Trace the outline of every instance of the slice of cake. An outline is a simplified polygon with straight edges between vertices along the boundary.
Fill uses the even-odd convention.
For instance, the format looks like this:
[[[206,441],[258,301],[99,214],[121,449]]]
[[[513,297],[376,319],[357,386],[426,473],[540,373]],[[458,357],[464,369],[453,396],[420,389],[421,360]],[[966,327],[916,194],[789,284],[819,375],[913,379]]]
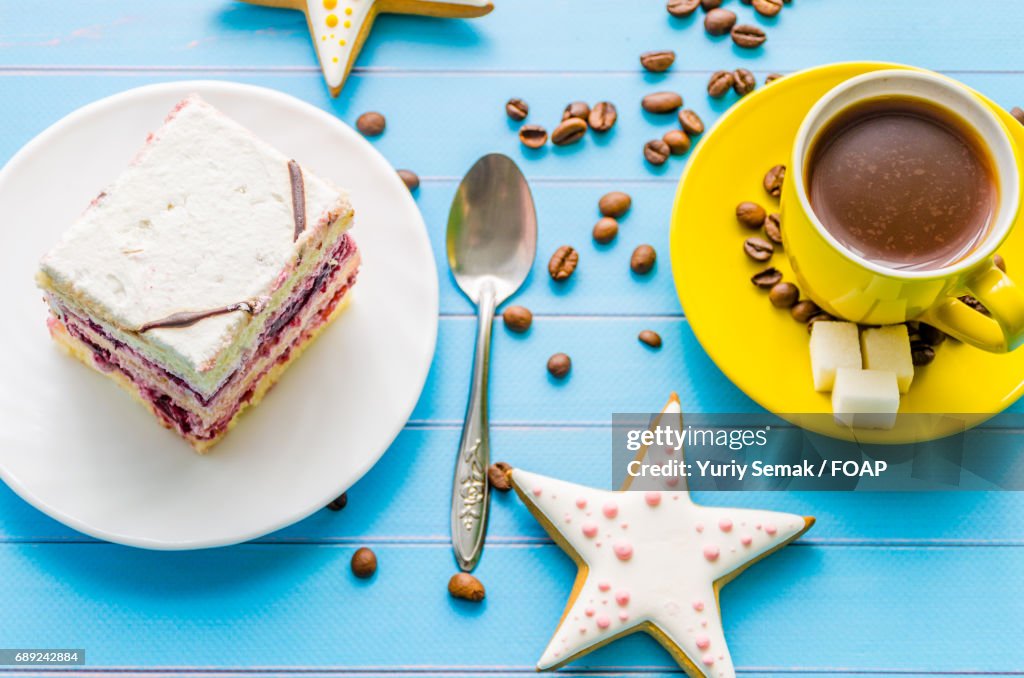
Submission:
[[[348,232],[354,213],[345,195],[194,95],[177,105],[130,165],[85,211],[44,258],[37,278],[52,312],[48,324],[52,337],[73,356],[107,375],[146,405],[164,426],[175,431],[202,453],[220,440],[247,406],[256,404],[303,349],[340,311],[356,276],[360,255]]]

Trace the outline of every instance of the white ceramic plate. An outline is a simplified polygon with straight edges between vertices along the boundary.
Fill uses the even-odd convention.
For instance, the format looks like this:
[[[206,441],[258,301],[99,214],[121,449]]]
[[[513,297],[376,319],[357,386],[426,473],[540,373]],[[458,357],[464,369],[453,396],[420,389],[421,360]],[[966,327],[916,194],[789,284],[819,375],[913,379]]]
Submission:
[[[268,89],[233,83],[200,81],[162,84],[134,89],[88,105],[53,125],[22,149],[0,173],[0,288],[5,292],[0,365],[0,477],[23,498],[52,517],[84,533],[113,542],[154,549],[185,549],[218,546],[249,540],[296,522],[322,507],[356,482],[383,454],[408,419],[424,385],[434,351],[438,318],[438,280],[424,221],[408,191],[384,158],[355,131],[329,114],[292,97]],[[350,306],[289,370],[261,404],[243,416],[237,427],[206,456],[199,456],[112,382],[58,352],[47,335],[45,306],[33,280],[38,260],[92,198],[127,165],[146,137],[178,101],[193,91],[311,170],[350,190],[357,217],[353,232],[364,260]]]

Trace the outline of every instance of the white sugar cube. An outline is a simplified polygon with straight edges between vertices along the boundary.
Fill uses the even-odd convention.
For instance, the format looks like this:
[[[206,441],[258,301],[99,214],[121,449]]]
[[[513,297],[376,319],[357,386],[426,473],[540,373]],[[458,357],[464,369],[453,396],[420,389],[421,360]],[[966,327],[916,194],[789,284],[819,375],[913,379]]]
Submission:
[[[909,337],[907,326],[901,324],[867,329],[861,335],[861,346],[864,369],[893,372],[896,376],[900,393],[904,394],[908,392],[914,376],[914,371]]]
[[[894,372],[846,368],[839,368],[836,372],[832,396],[832,407],[836,422],[841,425],[856,428],[889,429],[894,427],[900,399],[897,377]]]
[[[862,367],[858,327],[855,323],[839,322],[820,321],[813,324],[810,342],[810,351],[814,388],[820,392],[832,391],[837,368],[854,368],[858,369]]]

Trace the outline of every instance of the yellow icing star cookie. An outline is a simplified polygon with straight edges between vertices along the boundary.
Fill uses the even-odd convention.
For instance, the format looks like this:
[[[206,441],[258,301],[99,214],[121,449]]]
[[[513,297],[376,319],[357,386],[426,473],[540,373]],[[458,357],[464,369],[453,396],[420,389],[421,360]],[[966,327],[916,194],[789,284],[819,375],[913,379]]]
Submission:
[[[300,10],[305,13],[326,82],[333,96],[337,97],[378,13],[398,13],[450,18],[470,18],[485,15],[494,8],[490,0],[241,0],[251,4]]]

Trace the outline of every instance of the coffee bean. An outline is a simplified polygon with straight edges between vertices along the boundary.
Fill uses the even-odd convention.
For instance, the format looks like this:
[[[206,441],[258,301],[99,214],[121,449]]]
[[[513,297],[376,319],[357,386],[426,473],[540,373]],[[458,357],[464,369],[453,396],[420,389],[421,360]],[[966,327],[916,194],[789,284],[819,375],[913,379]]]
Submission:
[[[778,198],[781,194],[786,171],[785,165],[780,165],[773,166],[765,175],[763,181],[763,187],[770,196]]]
[[[448,590],[450,595],[455,598],[465,600],[472,602],[481,602],[485,597],[485,590],[482,584],[477,578],[470,574],[464,572],[460,572],[452,576],[448,584]]]
[[[631,197],[626,193],[619,191],[612,191],[604,195],[600,198],[598,206],[600,211],[603,216],[617,218],[622,216],[628,212],[631,206]]]
[[[487,474],[489,483],[491,488],[498,491],[505,492],[509,491],[512,487],[508,474],[512,467],[505,462],[499,461],[489,466]]]
[[[960,300],[974,310],[984,315],[990,315],[990,313],[986,307],[976,298],[970,295],[964,295],[959,297]]]
[[[704,11],[710,11],[719,7],[722,5],[723,0],[701,0],[701,5]]]
[[[837,320],[829,314],[824,312],[819,313],[814,315],[807,321],[806,326],[808,333],[813,332],[813,325],[818,322],[831,322]]]
[[[585,134],[588,128],[587,124],[584,120],[577,117],[571,117],[562,121],[554,130],[551,135],[551,140],[554,145],[559,146],[563,146],[573,144],[579,142]]]
[[[657,255],[655,250],[652,246],[644,244],[637,247],[631,255],[630,266],[632,271],[637,274],[642,275],[648,274],[653,268],[656,262]]]
[[[700,0],[668,0],[666,7],[669,14],[675,17],[680,18],[688,16],[694,12],[700,4]]]
[[[547,370],[552,376],[558,379],[563,379],[570,373],[572,364],[570,357],[564,353],[556,353],[550,357],[547,363]]]
[[[1024,125],[1024,109],[1015,106],[1010,110],[1010,114],[1019,122]]]
[[[532,124],[522,126],[519,131],[519,138],[522,144],[528,148],[537,149],[542,147],[547,142],[548,136],[546,129],[539,125],[533,125]]]
[[[733,86],[735,91],[739,96],[743,96],[753,91],[756,87],[756,79],[753,73],[749,70],[744,68],[734,70],[734,82]]]
[[[933,347],[923,342],[913,342],[911,345],[912,365],[916,367],[926,366],[935,360],[935,351]]]
[[[686,133],[692,136],[700,135],[704,132],[705,128],[703,121],[696,112],[690,109],[684,109],[679,111],[678,116],[681,127]]]
[[[643,68],[650,72],[660,73],[669,69],[672,65],[676,57],[675,51],[670,50],[656,50],[646,52],[640,55],[640,61]]]
[[[662,339],[660,335],[652,330],[644,330],[639,333],[638,337],[639,341],[653,348],[660,348],[662,345]]]
[[[681,155],[686,153],[691,147],[691,140],[683,130],[671,130],[666,132],[662,139],[668,146],[672,155]]]
[[[745,48],[755,48],[761,46],[767,39],[765,32],[760,27],[744,24],[732,26],[731,32],[731,36],[734,43],[740,47]]]
[[[994,265],[1004,273],[1006,273],[1006,266],[1004,258],[999,254],[994,254],[993,259]]]
[[[617,220],[611,217],[602,217],[595,225],[592,232],[593,239],[600,244],[606,244],[611,242],[617,236],[619,225]]]
[[[795,284],[788,282],[780,282],[773,286],[769,292],[769,299],[773,306],[777,308],[789,308],[795,305],[799,300],[799,289]]]
[[[414,191],[420,186],[420,180],[418,176],[410,170],[401,169],[396,171],[403,182],[410,191]]]
[[[782,10],[783,6],[782,0],[753,0],[752,4],[755,10],[761,15],[769,17],[776,16]]]
[[[763,289],[771,289],[782,281],[783,275],[776,267],[770,267],[754,274],[751,278],[751,282],[757,287]]]
[[[642,100],[641,105],[647,112],[657,114],[662,114],[674,112],[683,105],[683,99],[678,93],[666,91],[662,91],[646,95]]]
[[[609,102],[603,101],[597,103],[592,109],[588,118],[589,125],[592,130],[596,132],[605,132],[611,129],[615,124],[617,120],[617,111],[615,105]]]
[[[752,229],[760,228],[766,219],[766,212],[763,207],[753,202],[746,201],[738,204],[735,211],[737,219],[743,226]]]
[[[661,139],[655,139],[647,142],[644,147],[644,157],[649,163],[656,166],[664,164],[671,153],[669,146]]]
[[[737,17],[735,13],[724,9],[714,8],[707,12],[704,21],[704,26],[707,33],[714,36],[720,36],[730,32],[736,23]]]
[[[562,121],[571,118],[578,118],[586,122],[590,114],[590,106],[586,102],[580,101],[576,101],[567,105],[563,112]]]
[[[377,559],[375,554],[370,548],[362,547],[355,551],[351,560],[351,570],[356,577],[365,579],[373,576],[377,569]]]
[[[565,245],[558,248],[549,261],[548,268],[549,273],[552,279],[556,281],[563,281],[571,277],[577,266],[579,257],[578,253],[570,246]]]
[[[378,136],[384,132],[386,127],[386,120],[384,116],[377,112],[366,112],[359,116],[356,121],[356,127],[364,136],[371,137]]]
[[[777,213],[771,213],[765,218],[764,227],[765,234],[769,240],[776,244],[783,244],[781,229],[781,216]]]
[[[525,307],[516,305],[507,307],[504,311],[502,316],[505,326],[511,331],[517,333],[525,333],[532,326],[532,312]]]
[[[744,243],[744,251],[751,259],[761,262],[767,261],[772,257],[774,250],[772,243],[757,236],[754,236],[747,239]]]
[[[819,306],[812,301],[808,300],[804,300],[798,302],[790,308],[791,315],[797,322],[806,323],[814,316],[822,312]]]
[[[783,77],[782,74],[776,73],[769,73],[765,78],[765,85],[769,84]]]
[[[729,71],[720,70],[713,73],[709,80],[707,91],[710,96],[714,98],[719,98],[725,95],[733,86],[735,79],[733,73]]]
[[[507,116],[513,120],[520,121],[526,118],[529,112],[529,106],[524,100],[517,98],[511,98],[506,103],[506,107],[505,108]]]
[[[946,340],[947,336],[943,331],[933,326],[926,323],[920,323],[918,327],[917,333],[921,340],[931,346],[937,346],[941,344]]]
[[[347,505],[347,493],[344,493],[329,503],[326,508],[333,511],[340,511],[344,509]]]

